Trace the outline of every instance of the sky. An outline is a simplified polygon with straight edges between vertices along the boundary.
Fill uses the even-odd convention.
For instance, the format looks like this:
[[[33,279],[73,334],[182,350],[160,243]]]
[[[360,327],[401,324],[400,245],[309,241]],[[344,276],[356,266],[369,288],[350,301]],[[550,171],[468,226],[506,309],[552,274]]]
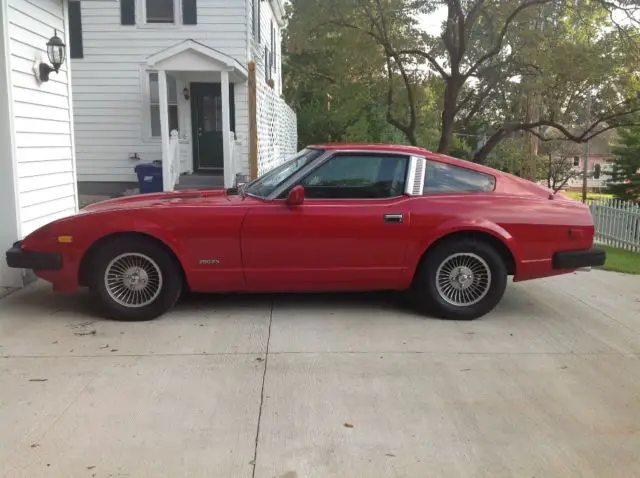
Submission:
[[[433,35],[438,35],[441,31],[442,22],[446,19],[447,11],[445,6],[439,8],[436,12],[428,15],[420,15],[418,19],[421,26],[425,31]]]

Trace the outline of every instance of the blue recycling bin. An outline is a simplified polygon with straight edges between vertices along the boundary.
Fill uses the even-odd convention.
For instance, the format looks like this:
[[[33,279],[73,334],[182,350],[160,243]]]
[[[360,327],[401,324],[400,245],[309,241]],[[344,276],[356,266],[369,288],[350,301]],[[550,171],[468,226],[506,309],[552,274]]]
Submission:
[[[157,161],[156,162],[137,165],[134,169],[137,175],[139,184],[139,189],[141,194],[160,192],[163,192],[163,181],[162,166],[161,162]]]

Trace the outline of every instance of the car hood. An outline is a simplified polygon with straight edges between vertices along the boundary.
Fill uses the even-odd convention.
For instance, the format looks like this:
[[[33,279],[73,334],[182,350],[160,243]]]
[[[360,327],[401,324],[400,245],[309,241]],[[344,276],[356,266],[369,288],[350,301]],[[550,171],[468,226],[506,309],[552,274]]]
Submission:
[[[172,205],[178,206],[183,205],[192,205],[200,203],[211,205],[218,205],[229,204],[230,200],[225,190],[196,190],[192,191],[181,191],[146,194],[128,196],[107,200],[92,204],[82,209],[81,213],[99,212],[111,210],[124,210],[145,208]]]

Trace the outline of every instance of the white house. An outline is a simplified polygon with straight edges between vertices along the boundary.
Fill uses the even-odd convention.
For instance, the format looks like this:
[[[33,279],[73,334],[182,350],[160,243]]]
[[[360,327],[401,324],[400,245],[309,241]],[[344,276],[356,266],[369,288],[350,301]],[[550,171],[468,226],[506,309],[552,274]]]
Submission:
[[[137,184],[134,168],[137,164],[163,160],[165,190],[194,186],[232,186],[238,173],[253,176],[270,169],[296,150],[297,132],[295,115],[282,99],[281,32],[283,25],[283,0],[84,0],[73,5],[70,42],[76,145],[79,188],[82,193],[116,195]]]
[[[69,63],[59,56],[67,50],[60,44],[68,44],[67,0],[0,0],[0,215],[2,222],[0,229],[0,245],[7,249],[16,241],[48,222],[75,213],[78,207],[74,150]],[[0,287],[21,287],[27,278],[26,272],[8,268],[3,258],[0,262]],[[48,58],[47,43],[51,44],[53,63]],[[49,72],[53,67],[58,67],[58,71]]]

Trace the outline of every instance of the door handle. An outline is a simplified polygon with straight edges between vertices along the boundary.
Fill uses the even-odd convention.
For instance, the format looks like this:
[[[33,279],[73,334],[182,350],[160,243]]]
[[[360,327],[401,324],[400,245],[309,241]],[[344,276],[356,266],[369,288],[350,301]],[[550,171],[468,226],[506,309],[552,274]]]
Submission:
[[[384,217],[384,222],[387,223],[403,223],[404,218],[404,214],[400,213],[401,214],[385,214]]]

